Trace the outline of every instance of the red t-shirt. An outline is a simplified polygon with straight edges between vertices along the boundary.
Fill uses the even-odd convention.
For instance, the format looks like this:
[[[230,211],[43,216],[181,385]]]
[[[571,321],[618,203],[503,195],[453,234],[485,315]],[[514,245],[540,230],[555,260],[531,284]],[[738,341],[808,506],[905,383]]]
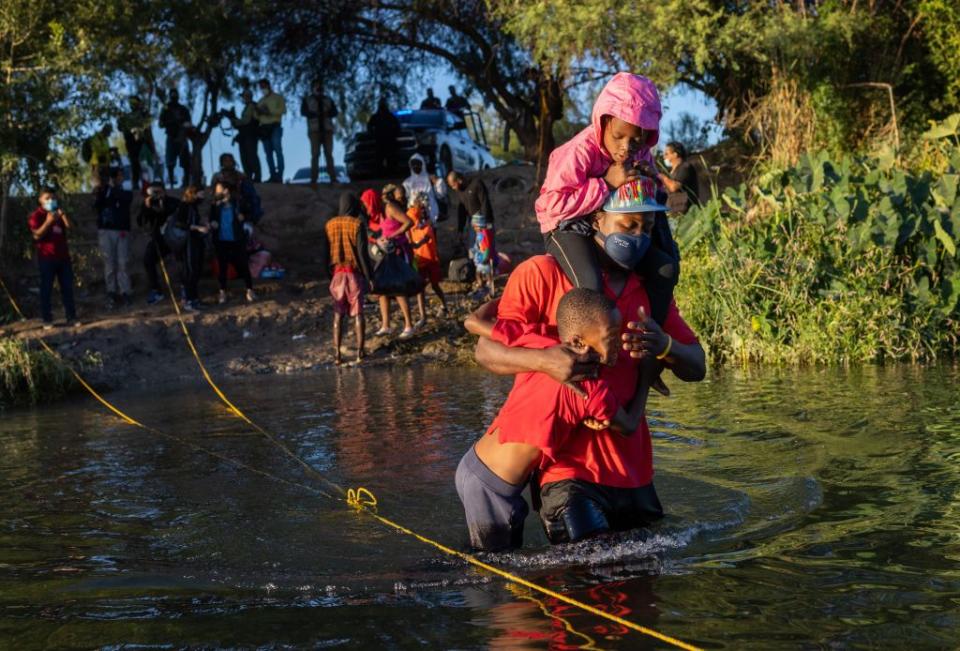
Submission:
[[[579,479],[611,487],[634,488],[649,484],[653,478],[652,442],[645,417],[634,435],[626,437],[610,430],[594,431],[581,425],[564,443],[543,466],[540,481],[545,484],[566,479]],[[527,259],[512,272],[501,298],[493,339],[508,346],[522,344],[525,336],[544,329],[555,332],[557,306],[562,296],[573,287],[553,257],[544,255]],[[602,377],[608,384],[614,397],[621,406],[632,401],[638,381],[639,361],[621,349],[615,366],[603,370]],[[643,285],[635,274],[630,274],[619,299],[606,287],[607,296],[614,299],[623,317],[624,331],[628,322],[634,320],[640,305],[649,313],[649,301]],[[680,344],[694,344],[698,339],[681,317],[675,303],[671,303],[662,329]]]
[[[34,241],[39,260],[48,261],[65,261],[70,259],[66,236],[66,227],[62,219],[58,216],[42,238]],[[31,230],[39,229],[45,221],[47,213],[42,207],[38,207],[29,217],[28,224]]]
[[[606,381],[601,378],[580,383],[587,394],[587,400],[575,393],[568,387],[557,382],[544,373],[531,372],[517,375],[512,389],[500,411],[488,430],[489,435],[499,427],[499,443],[523,443],[539,447],[545,457],[540,467],[545,466],[548,460],[555,460],[558,453],[585,418],[590,417],[600,420],[612,420],[620,406]],[[589,436],[591,432],[587,431],[580,434]]]

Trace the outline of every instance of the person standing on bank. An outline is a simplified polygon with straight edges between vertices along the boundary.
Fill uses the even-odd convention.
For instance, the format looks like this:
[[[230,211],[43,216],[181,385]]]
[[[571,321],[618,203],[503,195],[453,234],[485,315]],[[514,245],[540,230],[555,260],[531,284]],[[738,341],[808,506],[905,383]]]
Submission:
[[[232,265],[245,284],[247,302],[255,301],[246,243],[247,237],[245,223],[250,213],[251,207],[239,195],[238,189],[223,181],[216,182],[214,201],[210,208],[209,225],[211,231],[218,264],[219,295],[218,304],[224,304],[227,299],[226,289],[228,265]]]
[[[237,130],[236,142],[239,148],[241,162],[243,171],[250,180],[255,183],[261,183],[261,165],[258,152],[258,147],[260,123],[257,117],[256,104],[253,100],[252,90],[244,89],[241,95],[244,105],[240,118],[231,117],[231,123]]]
[[[166,195],[162,181],[157,180],[151,183],[147,191],[147,195],[137,217],[138,226],[148,229],[150,236],[143,257],[143,263],[150,287],[147,299],[147,304],[154,304],[163,299],[164,295],[162,291],[158,271],[159,261],[171,253],[170,249],[163,236],[162,229],[170,217],[178,211],[180,200]]]
[[[119,304],[126,306],[131,305],[131,281],[128,268],[131,224],[130,208],[132,201],[132,193],[123,188],[124,175],[122,168],[111,168],[108,178],[103,178],[101,184],[95,188],[93,207],[96,215],[99,247],[104,263],[104,279],[108,299],[106,307],[111,308]]]
[[[361,362],[365,356],[365,318],[363,312],[364,297],[373,276],[372,263],[369,258],[367,225],[363,205],[352,192],[343,192],[340,197],[338,214],[325,224],[325,233],[329,245],[332,276],[329,289],[333,302],[334,321],[333,326],[334,361],[338,367],[343,362],[341,349],[343,322],[347,315],[354,320],[357,344],[357,363]]]
[[[270,173],[267,183],[283,183],[284,161],[282,149],[282,119],[287,107],[284,98],[272,90],[269,80],[261,78],[259,85],[262,95],[256,106],[256,110],[260,126],[260,134]]]
[[[443,106],[439,98],[434,95],[432,88],[427,88],[426,93],[426,98],[421,103],[420,110],[441,110]]]
[[[198,293],[198,284],[204,257],[205,239],[209,229],[209,224],[202,216],[199,209],[204,197],[203,190],[194,185],[188,185],[183,192],[176,216],[176,225],[188,234],[187,241],[178,255],[178,260],[184,292],[184,310],[194,312],[201,309]]]
[[[679,142],[673,141],[665,145],[664,160],[671,169],[671,174],[659,173],[658,177],[668,191],[668,196],[666,204],[672,214],[685,214],[693,206],[699,206],[699,181],[695,166],[689,161],[685,145]]]
[[[169,185],[175,188],[175,178],[174,171],[178,160],[183,174],[182,182],[185,187],[189,179],[190,153],[187,135],[187,126],[191,121],[190,113],[186,107],[179,103],[179,95],[178,90],[174,88],[169,91],[167,104],[161,112],[159,119],[159,126],[166,132],[165,153],[165,161],[169,179]]]
[[[142,147],[147,146],[150,151],[154,149],[151,127],[151,119],[148,111],[138,95],[132,95],[129,99],[129,111],[118,118],[118,126],[123,136],[129,160],[133,190],[138,191],[143,188],[143,174],[141,164]]]
[[[463,118],[464,113],[470,109],[469,101],[465,97],[458,95],[455,87],[451,85],[448,87],[449,95],[445,105],[445,109]]]
[[[303,98],[301,105],[301,115],[307,118],[309,139],[311,148],[311,174],[310,178],[311,186],[315,188],[318,180],[320,148],[323,148],[325,162],[330,184],[338,183],[333,156],[333,137],[334,125],[333,120],[338,114],[336,106],[332,99],[323,93],[322,81],[318,79],[313,86],[312,93]]]
[[[468,230],[472,233],[471,225],[473,216],[478,215],[484,216],[484,221],[490,225],[494,226],[494,214],[486,186],[479,176],[474,176],[468,180],[459,172],[451,171],[447,174],[446,183],[456,194],[458,198],[457,233],[462,237]]]
[[[58,281],[67,322],[76,324],[76,312],[73,293],[73,276],[72,265],[67,242],[66,233],[72,227],[72,223],[59,204],[55,191],[46,187],[38,197],[39,206],[29,215],[28,226],[32,234],[37,255],[40,278],[40,289],[41,311],[44,329],[53,328],[51,297],[54,278]]]

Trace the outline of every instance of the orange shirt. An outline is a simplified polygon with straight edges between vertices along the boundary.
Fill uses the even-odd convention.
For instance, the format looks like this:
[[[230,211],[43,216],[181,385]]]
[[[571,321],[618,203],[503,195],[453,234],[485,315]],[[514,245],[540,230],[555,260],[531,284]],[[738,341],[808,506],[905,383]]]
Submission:
[[[414,224],[408,232],[408,237],[411,243],[418,242],[426,238],[430,240],[414,248],[414,258],[418,265],[429,265],[434,264],[439,265],[440,260],[437,247],[435,230],[428,219],[421,219],[422,211],[415,207],[408,209],[408,215],[414,220]]]

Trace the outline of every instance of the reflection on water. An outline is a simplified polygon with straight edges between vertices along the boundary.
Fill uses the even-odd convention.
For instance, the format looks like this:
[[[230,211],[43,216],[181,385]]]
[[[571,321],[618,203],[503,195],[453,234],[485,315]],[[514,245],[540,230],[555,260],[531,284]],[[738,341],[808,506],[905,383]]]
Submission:
[[[942,648],[960,645],[960,512],[960,412],[957,368],[894,367],[839,371],[729,373],[700,385],[673,384],[674,398],[655,400],[652,413],[658,490],[669,515],[658,527],[568,546],[548,548],[534,516],[528,521],[525,550],[487,558],[539,583],[681,639],[713,648],[882,647]],[[653,641],[568,606],[486,576],[295,485],[272,481],[183,446],[119,424],[91,401],[3,414],[0,452],[0,641],[8,648],[173,647],[184,646],[386,648],[660,648]],[[493,418],[511,383],[471,369],[355,370],[295,378],[266,377],[232,384],[227,393],[318,470],[342,486],[365,486],[378,495],[381,512],[453,547],[467,541],[452,476],[461,454]],[[115,394],[116,402],[139,419],[279,477],[315,486],[315,480],[218,405],[201,385],[160,392]]]

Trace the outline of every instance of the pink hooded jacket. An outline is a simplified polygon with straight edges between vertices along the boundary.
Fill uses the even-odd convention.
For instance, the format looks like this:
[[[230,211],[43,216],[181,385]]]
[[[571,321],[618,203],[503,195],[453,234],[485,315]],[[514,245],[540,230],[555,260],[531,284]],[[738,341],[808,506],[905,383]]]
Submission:
[[[662,110],[658,92],[653,82],[642,76],[620,71],[609,81],[598,96],[593,107],[591,124],[569,141],[551,152],[545,181],[535,204],[535,209],[542,233],[551,232],[562,221],[590,214],[601,207],[609,192],[604,176],[613,159],[604,148],[601,119],[605,115],[613,116],[651,132],[650,137],[633,159],[635,163],[645,161],[653,167],[654,163],[650,148],[657,144]]]

